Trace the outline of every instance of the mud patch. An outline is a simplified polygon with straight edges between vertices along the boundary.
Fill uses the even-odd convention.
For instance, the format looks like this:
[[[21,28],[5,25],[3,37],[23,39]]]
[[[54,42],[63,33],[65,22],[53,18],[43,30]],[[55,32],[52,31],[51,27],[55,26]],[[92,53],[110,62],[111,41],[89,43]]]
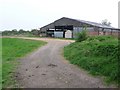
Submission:
[[[58,66],[54,64],[49,64],[48,66],[53,68]]]
[[[36,66],[36,68],[39,68],[39,66]]]
[[[45,75],[47,74],[43,74],[41,75]]]

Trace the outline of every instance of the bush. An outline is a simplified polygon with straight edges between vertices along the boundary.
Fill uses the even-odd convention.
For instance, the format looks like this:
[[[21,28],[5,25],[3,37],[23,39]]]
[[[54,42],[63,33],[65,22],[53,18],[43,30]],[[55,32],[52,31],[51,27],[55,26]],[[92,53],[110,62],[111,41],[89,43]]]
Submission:
[[[82,30],[82,32],[77,33],[76,42],[80,42],[86,40],[87,39],[87,35],[86,28]]]
[[[64,48],[64,55],[66,58],[66,59],[70,61],[70,63],[77,65],[89,71],[89,73],[94,74],[92,75],[97,75],[104,76],[106,81],[109,83],[116,83],[116,85],[120,84],[120,72],[119,67],[120,69],[119,50],[120,52],[119,47],[118,39],[114,37],[110,36],[91,36],[85,40],[81,42],[76,42],[69,45]]]

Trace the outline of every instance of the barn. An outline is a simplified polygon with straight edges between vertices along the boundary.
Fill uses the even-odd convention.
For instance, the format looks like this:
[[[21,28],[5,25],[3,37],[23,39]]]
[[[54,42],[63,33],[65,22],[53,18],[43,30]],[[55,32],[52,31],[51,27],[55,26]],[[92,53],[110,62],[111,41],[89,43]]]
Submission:
[[[118,35],[119,29],[114,28],[110,26],[103,25],[99,23],[93,22],[82,20],[75,19],[64,17],[61,18],[51,23],[40,28],[40,36],[50,37],[54,37],[67,38],[75,38],[77,33],[80,32],[86,27],[87,33],[90,35],[116,35],[114,36]]]

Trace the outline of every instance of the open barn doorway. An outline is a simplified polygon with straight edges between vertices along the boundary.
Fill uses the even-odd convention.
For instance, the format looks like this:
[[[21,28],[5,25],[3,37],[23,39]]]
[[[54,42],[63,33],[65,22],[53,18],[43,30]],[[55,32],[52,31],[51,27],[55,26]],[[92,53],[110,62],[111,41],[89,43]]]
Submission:
[[[57,31],[62,32],[63,36],[63,38],[73,38],[73,25],[67,25],[65,26],[55,26],[55,32],[59,32]]]
[[[47,37],[54,37],[54,29],[47,29],[47,33],[46,31]]]

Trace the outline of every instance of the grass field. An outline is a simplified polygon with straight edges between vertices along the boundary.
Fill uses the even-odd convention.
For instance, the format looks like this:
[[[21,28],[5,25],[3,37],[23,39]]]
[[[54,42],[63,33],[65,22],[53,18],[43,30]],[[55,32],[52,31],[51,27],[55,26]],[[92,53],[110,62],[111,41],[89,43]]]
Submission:
[[[2,39],[0,37],[0,90],[2,87]]]
[[[93,75],[98,75],[104,77],[106,82],[109,84],[112,83],[118,84],[119,77],[118,72],[119,74],[118,65],[118,39],[110,36],[97,36],[95,37],[90,37],[86,40],[81,42],[76,42],[69,45],[64,48],[64,55],[66,58],[66,59],[70,61],[70,63],[77,65],[86,70]]]
[[[14,38],[3,38],[2,41],[2,83],[3,87],[13,87],[15,84],[15,80],[12,78],[14,78],[13,75],[16,68],[18,64],[19,64],[17,59],[18,59],[24,56],[32,51],[45,44],[46,44],[45,42],[41,41],[29,40]]]

